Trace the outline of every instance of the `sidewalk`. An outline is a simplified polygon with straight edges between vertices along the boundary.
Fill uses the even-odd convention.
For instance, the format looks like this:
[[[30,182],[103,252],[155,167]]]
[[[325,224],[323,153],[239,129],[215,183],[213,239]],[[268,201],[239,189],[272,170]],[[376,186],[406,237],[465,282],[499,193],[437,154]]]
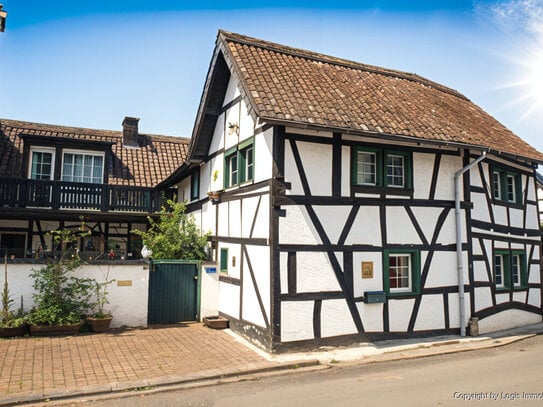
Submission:
[[[156,328],[116,331],[105,334],[85,334],[63,337],[31,337],[0,341],[0,405],[9,405],[82,396],[87,396],[120,392],[130,390],[146,390],[151,388],[209,381],[244,375],[253,375],[271,371],[291,369],[321,364],[333,366],[337,363],[373,363],[381,361],[411,358],[500,346],[543,332],[543,323],[475,338],[454,336],[363,343],[348,347],[326,347],[316,352],[270,355],[256,348],[230,331],[220,331],[207,328],[200,323],[190,323]]]

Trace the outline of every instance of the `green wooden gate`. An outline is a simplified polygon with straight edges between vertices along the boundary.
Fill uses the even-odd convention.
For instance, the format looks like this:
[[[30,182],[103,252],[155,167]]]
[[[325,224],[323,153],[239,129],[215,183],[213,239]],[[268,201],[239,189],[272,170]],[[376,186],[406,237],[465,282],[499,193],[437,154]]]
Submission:
[[[199,319],[199,308],[200,302],[199,291],[199,277],[200,263],[196,261],[162,260],[153,260],[151,263],[151,269],[149,279],[148,324],[164,324],[185,321],[194,321]]]

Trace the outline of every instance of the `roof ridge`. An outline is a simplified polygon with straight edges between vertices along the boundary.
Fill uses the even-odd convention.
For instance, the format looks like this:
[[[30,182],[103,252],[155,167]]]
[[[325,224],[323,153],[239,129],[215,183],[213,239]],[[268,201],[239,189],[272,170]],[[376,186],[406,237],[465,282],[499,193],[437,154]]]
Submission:
[[[102,135],[110,137],[122,137],[122,130],[97,129],[73,126],[31,122],[19,120],[0,118],[0,125],[8,125],[12,127],[19,127],[31,130],[40,131],[54,131],[67,134],[72,133],[94,135]],[[139,135],[154,138],[161,138],[170,139],[184,143],[189,143],[191,138],[180,136],[175,136],[146,133],[141,133]]]
[[[465,95],[453,89],[423,77],[417,74],[375,66],[316,52],[259,39],[256,38],[219,29],[218,37],[224,40],[267,49],[273,51],[319,62],[331,64],[364,71],[385,76],[396,77],[414,82],[437,89],[444,92],[463,99],[470,100]]]

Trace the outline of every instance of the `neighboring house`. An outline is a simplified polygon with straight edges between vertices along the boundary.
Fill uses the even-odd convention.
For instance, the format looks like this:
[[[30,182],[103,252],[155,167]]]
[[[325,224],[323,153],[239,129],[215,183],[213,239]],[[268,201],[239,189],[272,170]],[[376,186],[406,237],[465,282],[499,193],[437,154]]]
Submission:
[[[211,230],[215,257],[220,270],[218,312],[229,319],[231,328],[271,351],[349,341],[433,334],[462,333],[470,318],[479,317],[479,330],[483,332],[542,321],[539,227],[535,175],[543,156],[460,93],[416,75],[362,64],[230,33],[220,30],[197,116],[187,161],[163,185],[178,185],[180,198],[192,201],[189,207],[205,231]],[[458,188],[459,211],[455,216],[455,173],[463,169]],[[462,229],[457,237],[456,216]]]
[[[62,228],[75,228],[81,224],[80,217],[92,229],[92,235],[84,238],[79,247],[85,258],[105,258],[112,248],[115,258],[140,259],[141,239],[129,232],[133,229],[145,230],[147,226],[147,216],[159,211],[162,202],[161,191],[155,187],[186,159],[189,140],[183,138],[138,134],[138,119],[126,117],[123,122],[123,131],[109,131],[40,124],[12,120],[0,119],[0,246],[6,246],[10,256],[17,258],[39,258],[56,249],[48,232]]]

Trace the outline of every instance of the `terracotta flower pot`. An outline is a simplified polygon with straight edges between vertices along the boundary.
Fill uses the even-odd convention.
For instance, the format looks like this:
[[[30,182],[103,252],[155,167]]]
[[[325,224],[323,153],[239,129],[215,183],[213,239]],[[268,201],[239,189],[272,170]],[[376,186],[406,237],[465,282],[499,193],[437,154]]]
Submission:
[[[211,316],[207,317],[204,317],[203,320],[206,326],[207,326],[213,329],[223,329],[228,328],[229,323],[228,319],[225,318],[220,316]]]
[[[112,316],[110,316],[105,318],[101,318],[87,317],[87,321],[89,325],[92,332],[104,332],[108,331],[112,320]]]

